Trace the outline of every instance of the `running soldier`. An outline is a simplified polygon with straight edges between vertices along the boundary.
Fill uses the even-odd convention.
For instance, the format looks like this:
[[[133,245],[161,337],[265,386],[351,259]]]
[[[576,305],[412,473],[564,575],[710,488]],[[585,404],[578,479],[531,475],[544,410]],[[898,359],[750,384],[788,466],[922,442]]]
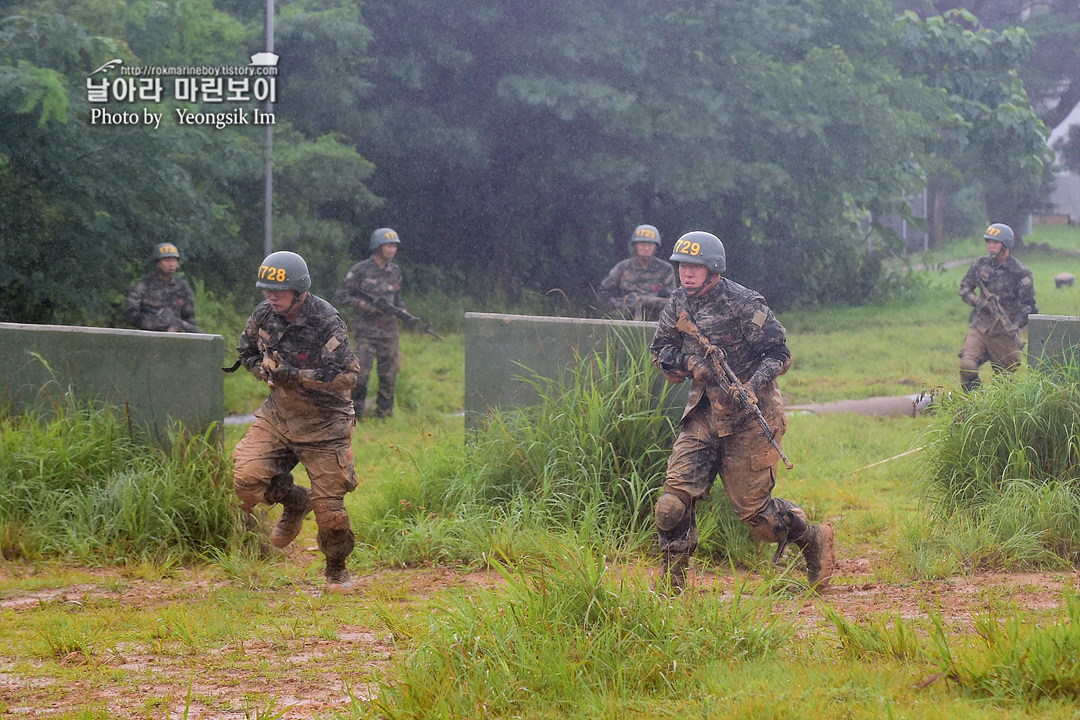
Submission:
[[[1022,345],[1020,331],[1027,324],[1029,314],[1038,313],[1032,274],[1029,269],[1010,254],[1014,244],[1014,233],[1009,225],[994,222],[984,233],[988,254],[974,261],[960,284],[960,297],[968,304],[973,306],[969,319],[969,330],[960,352],[960,378],[964,392],[972,392],[980,386],[979,367],[989,360],[995,372],[1010,372],[1020,365]]]
[[[600,298],[614,307],[623,318],[637,320],[656,320],[668,297],[676,286],[675,270],[669,262],[655,256],[661,244],[659,231],[652,225],[640,225],[635,230],[628,243],[632,256],[615,265],[600,286]]]
[[[676,242],[670,261],[678,263],[681,288],[675,291],[662,312],[650,350],[653,362],[673,384],[692,377],[688,403],[683,412],[655,515],[662,558],[661,580],[677,593],[683,590],[691,556],[697,547],[696,504],[706,499],[718,474],[738,518],[750,526],[750,535],[761,541],[778,544],[776,562],[789,541],[801,549],[807,564],[810,586],[820,590],[827,585],[834,567],[833,543],[834,531],[830,524],[810,525],[804,511],[791,501],[772,497],[780,454],[777,448],[786,428],[783,401],[775,380],[790,367],[791,354],[786,344],[786,331],[760,295],[719,275],[726,267],[725,247],[715,235],[704,232],[690,232]],[[706,342],[722,350],[739,383],[729,382],[706,353]],[[757,405],[773,432],[771,440],[757,424],[753,406]],[[737,398],[744,390],[750,406],[743,406]]]
[[[398,321],[394,313],[376,307],[376,303],[393,306],[402,310],[406,309],[401,297],[402,275],[400,268],[393,260],[399,248],[400,240],[397,233],[389,228],[380,228],[373,232],[370,241],[371,256],[351,267],[335,296],[336,305],[355,308],[355,320],[353,328],[355,347],[360,369],[351,397],[357,419],[364,418],[369,377],[373,363],[377,361],[378,390],[374,417],[392,417],[396,378],[401,368]]]
[[[189,284],[175,275],[178,269],[180,256],[177,247],[170,243],[160,243],[155,248],[152,259],[155,265],[154,271],[137,281],[127,296],[125,316],[129,323],[139,329],[157,331],[202,333],[195,323],[194,296]]]
[[[238,345],[239,363],[270,387],[270,396],[255,413],[255,421],[234,450],[234,487],[243,511],[250,513],[258,503],[281,504],[285,507],[270,536],[272,544],[282,549],[295,539],[308,512],[313,510],[318,527],[317,542],[326,559],[325,574],[328,592],[341,592],[352,588],[346,562],[354,546],[354,536],[344,504],[344,496],[358,484],[353,467],[352,437],[355,421],[349,393],[354,386],[359,364],[350,347],[346,325],[333,305],[309,292],[311,281],[305,260],[295,253],[280,251],[269,255],[260,266],[256,285],[266,298],[251,313]],[[298,462],[303,464],[311,481],[311,489],[293,484],[292,469]]]

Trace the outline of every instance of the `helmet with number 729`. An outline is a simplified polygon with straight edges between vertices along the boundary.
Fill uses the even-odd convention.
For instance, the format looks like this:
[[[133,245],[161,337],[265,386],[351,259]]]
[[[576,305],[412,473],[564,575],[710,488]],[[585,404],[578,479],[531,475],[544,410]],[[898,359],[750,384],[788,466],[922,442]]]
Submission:
[[[710,233],[701,231],[693,231],[683,235],[674,244],[673,253],[668,260],[672,262],[704,265],[711,274],[718,274],[726,269],[726,253],[723,244],[718,237]]]

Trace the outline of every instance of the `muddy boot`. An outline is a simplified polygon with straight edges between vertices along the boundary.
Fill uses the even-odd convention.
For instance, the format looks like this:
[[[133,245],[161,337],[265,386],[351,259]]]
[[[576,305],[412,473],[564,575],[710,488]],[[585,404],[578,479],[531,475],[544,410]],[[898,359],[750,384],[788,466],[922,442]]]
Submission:
[[[303,521],[311,508],[311,502],[308,488],[293,485],[281,502],[285,508],[270,534],[270,541],[277,548],[284,548],[294,540],[301,530]]]
[[[807,565],[808,579],[812,588],[820,592],[827,588],[835,566],[835,557],[833,549],[835,533],[830,523],[809,526],[802,536],[793,542],[801,549]]]
[[[684,553],[671,553],[665,552],[662,556],[662,560],[660,572],[656,586],[657,592],[664,593],[669,592],[673,595],[679,595],[686,589],[690,556]]]
[[[339,558],[335,559],[327,558],[326,564],[325,575],[327,583],[326,588],[326,593],[345,593],[351,591],[354,587],[344,558]]]

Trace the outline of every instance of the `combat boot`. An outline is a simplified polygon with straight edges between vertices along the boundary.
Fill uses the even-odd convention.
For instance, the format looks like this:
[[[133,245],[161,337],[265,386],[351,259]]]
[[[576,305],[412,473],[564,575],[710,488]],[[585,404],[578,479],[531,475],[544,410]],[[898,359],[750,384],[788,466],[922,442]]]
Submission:
[[[689,555],[685,553],[679,553],[663,552],[660,574],[657,583],[657,592],[665,592],[670,588],[672,595],[681,595],[687,584],[687,578],[690,559]]]
[[[284,548],[294,540],[301,530],[303,521],[311,508],[310,494],[307,488],[300,486],[292,485],[282,501],[284,508],[282,514],[273,528],[270,535],[270,541],[277,548]]]
[[[332,559],[327,557],[325,575],[327,583],[326,588],[326,593],[345,593],[352,590],[354,586],[351,580],[349,572],[344,558]]]
[[[809,526],[800,538],[794,541],[801,550],[807,565],[808,579],[812,588],[822,592],[828,585],[835,566],[835,557],[833,549],[835,533],[830,523]]]

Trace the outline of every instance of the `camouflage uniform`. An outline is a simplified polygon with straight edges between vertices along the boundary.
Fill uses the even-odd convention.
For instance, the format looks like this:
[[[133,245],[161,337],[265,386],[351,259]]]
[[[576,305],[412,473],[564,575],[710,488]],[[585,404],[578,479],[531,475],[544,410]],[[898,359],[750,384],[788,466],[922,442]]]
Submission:
[[[195,324],[194,297],[190,286],[183,280],[173,275],[168,282],[162,281],[161,276],[155,270],[135,283],[126,300],[125,316],[129,323],[139,329],[158,331],[166,331],[170,330],[192,332],[200,332]]]
[[[361,291],[374,298],[383,298],[391,304],[404,310],[405,304],[401,297],[402,277],[400,267],[392,261],[388,261],[386,267],[382,267],[372,256],[352,266],[335,296],[335,303],[355,308],[354,336],[356,353],[359,360],[359,373],[351,396],[357,417],[364,414],[369,376],[374,361],[377,361],[378,391],[375,416],[389,416],[393,413],[395,381],[401,367],[398,324],[396,316],[385,314],[369,305],[363,309],[358,305],[362,299],[356,291]]]
[[[779,455],[754,419],[718,377],[716,385],[693,380],[656,510],[660,552],[663,556],[665,572],[672,571],[672,584],[681,586],[689,560],[697,545],[695,504],[706,499],[718,474],[738,518],[750,526],[750,533],[760,541],[785,544],[790,539],[806,551],[821,526],[809,526],[804,512],[790,501],[772,497]],[[790,367],[791,354],[786,344],[786,331],[759,294],[721,276],[716,285],[695,298],[677,289],[661,313],[656,334],[650,346],[652,360],[671,380],[686,376],[689,358],[705,356],[700,344],[675,326],[684,309],[707,339],[725,352],[731,369],[758,397],[758,405],[779,441],[786,429],[783,401],[775,380]],[[821,569],[810,573],[816,578]]]
[[[615,306],[625,318],[655,320],[663,304],[642,304],[642,299],[668,297],[676,287],[676,274],[673,266],[667,261],[657,257],[651,257],[647,265],[643,267],[638,257],[634,256],[617,263],[600,285],[600,298]]]
[[[292,323],[274,312],[266,301],[259,304],[249,318],[237,348],[242,365],[262,380],[267,378],[261,366],[266,353],[276,352],[279,359],[300,370],[298,382],[275,383],[266,402],[255,412],[255,421],[234,450],[234,488],[246,512],[262,501],[272,504],[282,500],[271,496],[276,490],[275,483],[299,462],[303,464],[311,481],[310,504],[318,524],[318,545],[329,561],[346,559],[354,546],[354,538],[343,501],[344,495],[356,488],[351,439],[355,422],[349,392],[355,384],[359,363],[350,348],[347,329],[337,310],[326,301],[309,293]]]
[[[1032,272],[1010,254],[1002,263],[989,256],[984,256],[974,261],[960,284],[960,297],[968,304],[974,306],[969,318],[969,330],[959,354],[961,361],[961,381],[966,391],[979,386],[979,367],[988,360],[995,370],[1012,371],[1020,364],[1022,345],[1019,329],[1027,324],[1029,314],[1037,312]],[[995,315],[990,303],[984,301],[988,292],[994,296],[1007,316],[1008,325]]]

